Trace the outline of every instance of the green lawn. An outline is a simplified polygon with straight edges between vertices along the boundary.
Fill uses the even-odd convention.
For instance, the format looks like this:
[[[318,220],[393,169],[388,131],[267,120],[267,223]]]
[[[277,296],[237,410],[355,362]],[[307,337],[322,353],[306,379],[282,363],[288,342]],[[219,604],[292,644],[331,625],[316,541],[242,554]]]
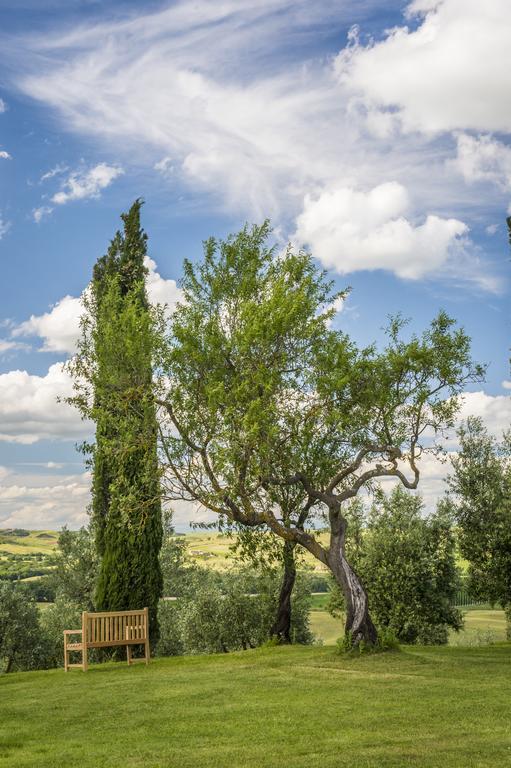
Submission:
[[[506,640],[506,624],[504,611],[487,609],[472,609],[464,611],[465,619],[465,628],[459,633],[451,632],[450,643],[454,645],[482,645],[491,642],[498,642]],[[325,610],[321,610],[319,606],[315,608],[313,603],[310,618],[311,629],[317,638],[327,645],[335,644],[337,638],[344,634],[343,620],[334,618]]]
[[[9,674],[0,679],[0,766],[20,768],[99,768],[242,768],[343,768],[433,767],[444,768],[509,767],[511,760],[511,644],[481,648],[408,648],[399,652],[350,658],[336,656],[332,648],[305,647],[271,648],[213,657],[184,657],[152,661],[148,667],[112,663],[93,667],[85,674],[80,670]]]

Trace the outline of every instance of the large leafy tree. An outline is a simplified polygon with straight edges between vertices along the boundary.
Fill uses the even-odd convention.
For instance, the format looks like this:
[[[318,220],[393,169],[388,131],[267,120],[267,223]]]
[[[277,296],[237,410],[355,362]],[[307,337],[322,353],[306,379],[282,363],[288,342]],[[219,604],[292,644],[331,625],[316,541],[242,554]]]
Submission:
[[[396,477],[406,488],[418,487],[420,453],[428,448],[424,441],[452,424],[464,383],[482,376],[482,369],[471,363],[469,338],[442,312],[420,338],[402,339],[403,323],[398,318],[390,323],[387,347],[359,349],[346,335],[330,327],[336,293],[309,254],[289,248],[280,254],[268,245],[269,224],[245,229],[224,241],[207,240],[200,264],[184,263],[184,302],[179,306],[160,345],[162,373],[159,400],[164,417],[160,425],[167,458],[167,486],[169,495],[201,504],[227,520],[253,528],[265,526],[277,535],[304,547],[329,568],[344,594],[347,609],[346,630],[352,643],[377,641],[364,586],[345,555],[347,523],[342,506],[379,477]],[[282,489],[288,486],[300,487],[305,502],[286,517],[278,500]],[[319,520],[330,529],[328,545],[323,545],[313,531]]]
[[[458,432],[460,451],[451,458],[453,471],[449,480],[454,513],[459,529],[459,542],[461,554],[468,560],[471,592],[492,603],[500,603],[506,610],[508,636],[511,640],[511,465],[509,460],[511,455],[511,432],[507,432],[500,443],[488,433],[480,418],[470,417]]]
[[[145,282],[147,270],[144,264],[148,239],[140,225],[141,201],[136,201],[127,214],[122,215],[123,232],[117,232],[105,256],[99,259],[94,268],[93,277],[85,302],[87,311],[82,322],[82,335],[78,353],[70,365],[74,377],[76,393],[71,401],[96,423],[96,441],[92,448],[92,525],[100,563],[95,598],[96,609],[115,610],[149,607],[152,640],[157,639],[157,604],[163,587],[159,558],[162,536],[160,479],[157,452],[157,425],[152,386],[152,315],[148,302]]]

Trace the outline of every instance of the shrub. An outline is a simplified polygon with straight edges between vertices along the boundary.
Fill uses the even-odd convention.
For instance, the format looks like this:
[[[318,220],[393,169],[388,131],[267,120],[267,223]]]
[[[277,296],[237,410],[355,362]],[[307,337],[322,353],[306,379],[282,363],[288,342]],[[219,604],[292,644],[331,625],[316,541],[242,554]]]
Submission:
[[[372,616],[380,631],[386,628],[392,631],[400,643],[447,644],[449,627],[459,631],[463,623],[460,611],[452,605],[458,584],[458,577],[455,560],[455,542],[450,520],[443,506],[434,514],[428,517],[422,515],[422,499],[397,487],[389,496],[379,493],[366,522],[361,503],[354,504],[349,515],[348,555],[367,590]],[[333,588],[328,609],[335,615],[339,615],[344,607],[339,589]]]
[[[63,666],[64,661],[63,642],[63,632],[67,629],[80,629],[82,624],[81,617],[81,608],[74,603],[64,598],[57,598],[56,602],[44,610],[41,615],[40,622],[40,626],[45,649],[45,666],[50,667],[54,667]],[[75,638],[78,642],[79,637]]]
[[[45,666],[45,655],[44,640],[40,632],[38,610],[35,601],[27,595],[26,591],[6,582],[0,582],[0,672],[5,672],[35,669]]]
[[[158,616],[160,631],[159,639],[154,653],[159,656],[166,656],[183,655],[184,649],[181,633],[180,618],[179,612],[180,606],[178,602],[163,599],[159,601],[158,610]]]

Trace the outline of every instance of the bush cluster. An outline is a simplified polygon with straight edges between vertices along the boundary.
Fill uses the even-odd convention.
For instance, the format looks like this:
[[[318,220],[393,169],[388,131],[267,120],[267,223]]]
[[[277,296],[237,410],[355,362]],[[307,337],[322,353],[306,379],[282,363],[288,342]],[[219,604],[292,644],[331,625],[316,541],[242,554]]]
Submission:
[[[451,522],[442,504],[433,515],[424,516],[422,499],[397,488],[389,496],[379,493],[367,517],[361,502],[356,501],[349,511],[348,556],[367,589],[371,613],[380,633],[391,632],[400,643],[434,645],[448,643],[449,629],[460,630],[463,623],[460,611],[452,605],[459,582],[455,556],[455,540]],[[338,589],[333,588],[329,607],[334,616],[343,610],[343,599]]]
[[[268,641],[277,606],[281,575],[278,570],[235,570],[219,573],[195,565],[188,559],[184,542],[168,534],[160,556],[166,593],[176,599],[161,599],[158,614],[161,635],[154,651],[159,656],[224,652],[256,647]],[[55,595],[54,602],[41,608],[36,603],[34,589],[21,584],[0,581],[0,673],[63,666],[63,629],[81,628],[81,610],[91,610],[96,562],[92,555],[90,533],[83,528],[80,532],[63,531],[59,538],[59,550],[56,557],[57,567],[51,585]],[[310,588],[305,575],[298,578],[293,597],[292,640],[298,643],[310,643],[314,640],[309,626]],[[97,654],[91,652],[90,658],[93,662]]]

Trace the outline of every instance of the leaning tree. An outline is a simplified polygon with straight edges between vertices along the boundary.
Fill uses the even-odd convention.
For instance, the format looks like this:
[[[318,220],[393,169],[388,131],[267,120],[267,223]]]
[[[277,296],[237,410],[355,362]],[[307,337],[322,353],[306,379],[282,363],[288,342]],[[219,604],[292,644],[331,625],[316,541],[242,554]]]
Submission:
[[[152,329],[153,319],[146,292],[146,267],[147,237],[140,225],[141,201],[137,200],[127,214],[122,214],[123,232],[117,232],[106,254],[96,262],[91,283],[84,299],[85,306],[78,352],[69,364],[75,387],[75,395],[69,401],[97,426],[95,444],[84,447],[89,450],[92,473],[92,524],[99,561],[99,570],[94,605],[100,610],[117,610],[149,607],[151,636],[154,643],[158,636],[157,605],[163,588],[159,556],[162,540],[160,472],[158,463],[156,410],[152,386]]]
[[[422,336],[403,339],[403,322],[398,318],[389,322],[387,346],[360,349],[344,333],[331,327],[334,300],[339,296],[308,253],[288,248],[281,253],[268,246],[269,224],[245,229],[224,241],[206,240],[203,260],[196,265],[184,262],[183,301],[158,339],[161,375],[159,385],[160,427],[165,448],[167,494],[204,506],[223,519],[248,527],[270,530],[286,541],[301,545],[329,568],[345,596],[346,630],[352,643],[374,643],[378,636],[370,617],[366,590],[345,556],[346,524],[342,506],[381,477],[394,477],[409,489],[418,487],[420,458],[423,450],[435,450],[433,439],[453,423],[464,382],[480,379],[484,370],[471,362],[469,337],[441,312]],[[278,498],[288,486],[301,488],[303,503],[291,514],[284,514]],[[329,544],[322,544],[314,530],[326,524],[329,530]]]

